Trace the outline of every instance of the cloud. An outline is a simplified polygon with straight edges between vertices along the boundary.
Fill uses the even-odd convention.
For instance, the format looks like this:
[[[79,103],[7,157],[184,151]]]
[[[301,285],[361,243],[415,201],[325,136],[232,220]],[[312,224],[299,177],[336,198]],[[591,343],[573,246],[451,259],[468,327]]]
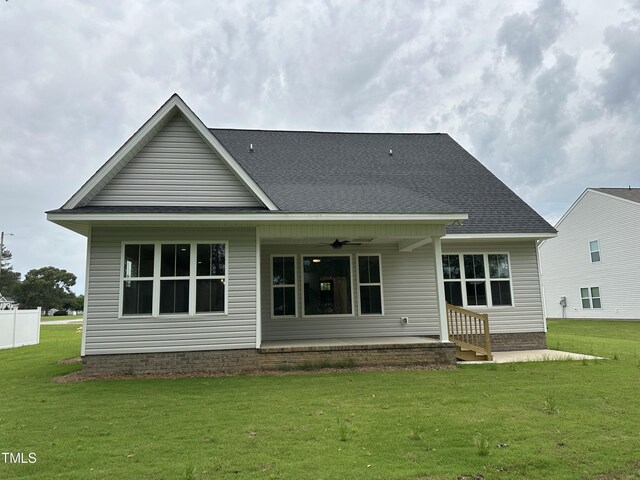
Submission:
[[[609,111],[618,112],[622,110],[626,110],[638,113],[640,106],[640,22],[637,18],[618,26],[608,27],[605,32],[605,43],[611,53],[611,59],[608,66],[602,72],[603,81],[600,91],[605,107]]]
[[[50,264],[78,274],[78,293],[83,290],[85,238],[46,222],[43,212],[62,205],[173,92],[178,92],[208,125],[222,127],[310,129],[323,130],[448,132],[544,215],[555,219],[586,186],[605,181],[611,186],[640,183],[637,169],[638,135],[638,13],[622,0],[609,0],[606,7],[577,0],[478,2],[405,2],[377,1],[330,2],[240,1],[212,4],[204,0],[173,2],[142,0],[123,3],[62,0],[55,2],[0,2],[0,61],[3,66],[0,125],[0,229],[17,234],[7,239],[19,272]]]
[[[508,16],[504,19],[497,36],[498,44],[504,47],[506,54],[518,62],[521,72],[526,77],[542,65],[544,51],[556,42],[573,17],[563,4],[562,0],[541,0],[538,6],[530,13],[519,13]]]
[[[500,176],[521,189],[526,189],[541,183],[555,171],[563,168],[567,161],[566,143],[577,126],[569,106],[571,96],[577,92],[576,71],[577,59],[567,54],[561,52],[553,65],[543,70],[536,76],[531,85],[520,98],[514,98],[514,102],[518,104],[511,119],[509,113],[510,105],[506,105],[491,114],[476,112],[470,117],[470,134],[472,142],[479,151],[479,157],[485,159]]]

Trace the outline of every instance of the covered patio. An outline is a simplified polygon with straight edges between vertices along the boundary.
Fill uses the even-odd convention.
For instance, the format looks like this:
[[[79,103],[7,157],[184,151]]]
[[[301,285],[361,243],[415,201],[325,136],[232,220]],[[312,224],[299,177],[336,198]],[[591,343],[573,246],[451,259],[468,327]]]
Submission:
[[[439,221],[417,223],[401,222],[372,223],[368,222],[265,225],[257,227],[257,247],[260,277],[257,348],[261,351],[315,349],[393,348],[449,342],[442,270],[441,239],[449,222]]]

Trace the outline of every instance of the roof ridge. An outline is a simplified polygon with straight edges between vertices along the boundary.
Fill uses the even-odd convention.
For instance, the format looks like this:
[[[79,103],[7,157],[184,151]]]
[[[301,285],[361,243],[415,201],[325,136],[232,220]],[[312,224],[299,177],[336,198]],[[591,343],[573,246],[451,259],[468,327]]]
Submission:
[[[232,128],[206,127],[211,131],[234,131],[257,132],[291,133],[307,133],[330,134],[361,135],[437,135],[449,135],[445,132],[365,132],[343,131],[331,131],[309,130],[291,130],[269,129]]]

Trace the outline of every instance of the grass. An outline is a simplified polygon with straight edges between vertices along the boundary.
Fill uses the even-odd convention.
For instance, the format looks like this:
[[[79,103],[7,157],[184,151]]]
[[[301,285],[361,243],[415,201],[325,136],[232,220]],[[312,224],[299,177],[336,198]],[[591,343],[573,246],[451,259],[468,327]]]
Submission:
[[[491,454],[490,442],[488,438],[482,434],[479,433],[475,435],[473,442],[479,456],[487,456]]]
[[[550,415],[559,414],[559,408],[554,394],[550,393],[549,393],[546,398],[544,402],[543,408],[544,412]]]
[[[433,479],[481,478],[490,479],[640,479],[640,452],[638,387],[640,378],[640,322],[552,321],[549,326],[549,344],[563,349],[607,356],[619,360],[545,362],[491,365],[470,365],[447,371],[402,371],[318,373],[293,373],[285,376],[115,380],[61,384],[51,383],[54,377],[79,369],[78,365],[57,365],[58,360],[78,355],[81,335],[77,325],[42,326],[41,345],[0,351],[0,452],[36,452],[38,463],[19,465],[0,463],[0,478],[71,479],[296,479],[300,478]],[[549,415],[545,410],[551,398],[557,412]]]

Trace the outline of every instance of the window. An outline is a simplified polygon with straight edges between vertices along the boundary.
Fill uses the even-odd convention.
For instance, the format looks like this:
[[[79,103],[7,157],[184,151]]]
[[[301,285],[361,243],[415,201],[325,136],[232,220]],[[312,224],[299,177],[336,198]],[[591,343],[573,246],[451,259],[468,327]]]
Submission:
[[[488,257],[491,295],[493,306],[508,306],[512,305],[509,269],[509,260],[507,254],[489,254]]]
[[[485,306],[489,307],[513,305],[511,290],[509,259],[508,254],[451,254],[442,256],[444,288],[446,302],[452,305],[465,307],[478,306]]]
[[[295,256],[272,256],[272,315],[281,317],[286,316],[296,316],[296,277],[295,279],[296,265]]]
[[[351,256],[303,256],[304,287],[304,315],[352,315],[351,269]]]
[[[468,280],[465,282],[466,292],[466,303],[470,306],[483,306],[487,305],[486,283],[485,274],[484,257],[481,255],[463,255],[465,278]]]
[[[446,302],[452,305],[463,306],[462,293],[462,287],[460,265],[459,255],[443,255],[443,270],[445,294]]]
[[[159,314],[189,313],[190,253],[190,244],[162,244],[161,249],[160,295],[160,303]]]
[[[586,309],[598,309],[602,308],[599,287],[586,287],[580,289],[582,303],[582,307]]]
[[[600,262],[601,259],[600,254],[600,247],[599,242],[598,240],[594,240],[589,242],[589,246],[591,261],[592,263],[599,262]]]
[[[196,313],[217,312],[225,312],[226,249],[225,244],[217,243],[215,244],[198,244],[196,258]]]
[[[122,301],[122,312],[126,315],[139,315],[152,313],[152,300],[154,269],[154,244],[136,244],[134,245],[126,245],[124,251],[124,255]]]
[[[360,300],[360,315],[377,314],[383,314],[382,299],[382,292],[380,255],[358,255],[358,277]]]
[[[123,316],[132,315],[180,315],[210,312],[226,312],[225,276],[226,272],[226,243],[203,244],[195,242],[190,243],[171,243],[125,244],[123,250],[122,306],[121,311]]]

